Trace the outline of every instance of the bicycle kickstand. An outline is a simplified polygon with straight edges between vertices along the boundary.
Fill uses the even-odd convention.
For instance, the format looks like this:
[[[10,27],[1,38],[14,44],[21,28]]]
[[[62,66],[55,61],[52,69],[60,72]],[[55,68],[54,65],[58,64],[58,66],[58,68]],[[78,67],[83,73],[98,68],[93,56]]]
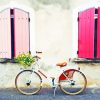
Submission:
[[[55,78],[54,77],[50,77],[52,78],[52,83],[54,91],[54,96],[55,98],[55,93],[58,86],[54,84]]]
[[[54,89],[54,96],[55,98],[55,94],[58,86],[55,86]]]

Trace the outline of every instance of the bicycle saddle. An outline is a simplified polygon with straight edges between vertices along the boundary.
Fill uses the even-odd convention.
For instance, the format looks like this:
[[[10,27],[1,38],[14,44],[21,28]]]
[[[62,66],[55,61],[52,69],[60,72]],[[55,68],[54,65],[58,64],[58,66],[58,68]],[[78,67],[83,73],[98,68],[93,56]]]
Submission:
[[[61,63],[57,63],[56,66],[63,67],[67,65],[67,62],[63,62]]]

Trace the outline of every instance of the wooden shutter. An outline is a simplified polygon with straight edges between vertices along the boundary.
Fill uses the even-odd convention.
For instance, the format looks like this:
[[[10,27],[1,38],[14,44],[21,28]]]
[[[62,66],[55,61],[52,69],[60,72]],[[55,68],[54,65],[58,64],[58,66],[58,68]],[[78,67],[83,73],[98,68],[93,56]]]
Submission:
[[[88,9],[84,11],[79,13],[78,28],[78,57],[81,58],[94,58],[94,18],[95,8],[90,8],[92,9]]]
[[[0,58],[11,58],[11,29],[10,16],[10,9],[6,9],[0,12]]]
[[[24,53],[29,52],[29,47],[30,49],[29,44],[29,13],[19,9],[14,9],[14,35],[15,39],[14,43],[15,49],[15,56],[16,56],[21,53]]]

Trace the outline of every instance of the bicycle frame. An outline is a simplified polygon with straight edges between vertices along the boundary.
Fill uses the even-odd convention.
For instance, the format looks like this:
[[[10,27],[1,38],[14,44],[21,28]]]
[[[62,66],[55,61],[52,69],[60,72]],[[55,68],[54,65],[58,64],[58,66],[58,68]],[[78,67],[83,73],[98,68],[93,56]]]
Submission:
[[[57,66],[60,66],[60,67],[58,67],[57,76],[56,77],[54,76],[52,77],[51,72],[50,75],[46,74],[44,71],[42,71],[42,69],[39,68],[41,65],[40,61],[38,57],[36,57],[36,60],[35,63],[33,64],[32,69],[29,69],[28,70],[26,69],[26,70],[25,69],[19,73],[18,75],[16,76],[15,83],[17,89],[18,89],[19,92],[21,92],[22,94],[30,95],[30,94],[35,94],[35,93],[38,93],[42,87],[43,85],[43,82],[42,79],[44,79],[41,76],[43,76],[45,79],[48,79],[48,80],[51,79],[52,81],[51,82],[49,81],[49,83],[52,83],[52,86],[54,88],[54,96],[55,96],[55,92],[58,86],[60,86],[60,89],[65,93],[67,94],[74,95],[81,93],[82,91],[84,91],[85,88],[86,88],[87,81],[85,75],[81,71],[79,71],[80,69],[78,67],[75,66],[75,64],[74,65],[76,68],[73,68],[69,65],[66,66],[66,64],[65,65],[62,65],[58,63]],[[35,80],[36,80],[33,75],[37,75],[39,77],[39,86],[38,89],[33,92],[29,92],[29,93],[28,92],[25,92],[19,88],[21,87],[20,83],[17,81],[20,80],[19,76],[20,77],[20,75],[23,75],[23,74],[22,74],[23,72],[32,72],[29,74],[30,76],[27,77],[28,80],[25,80],[26,82],[23,86],[26,85],[26,86],[29,86],[29,85],[31,86],[30,83],[31,83],[31,80],[35,82]],[[67,84],[68,86],[72,87],[73,86],[76,85],[76,86],[80,86],[79,90],[71,93],[71,92],[67,92],[68,91],[63,88],[64,85],[66,87]],[[82,77],[81,78],[83,78],[84,84],[82,84],[82,88],[81,85],[77,85],[75,84],[77,80],[79,80],[79,78],[78,77],[76,77],[76,75],[80,76],[81,75]],[[73,75],[75,75],[76,78],[75,79],[77,78],[77,80],[74,80],[74,76]],[[74,74],[74,71],[75,73],[79,73],[79,75],[78,74]],[[81,84],[81,80],[79,82]],[[24,77],[26,78],[25,74]],[[32,79],[35,79],[35,80],[32,80]],[[37,84],[38,85],[36,82],[35,84]],[[72,66],[74,66],[71,64]],[[75,87],[77,89],[77,87]],[[22,82],[23,82],[23,79]],[[18,83],[19,83],[19,86]],[[65,84],[62,84],[65,83]],[[36,77],[38,79],[38,78]],[[26,88],[27,89],[27,87]],[[34,87],[34,88],[36,88]],[[31,89],[29,88],[29,89]],[[51,75],[51,76],[50,76]],[[33,84],[33,83],[32,83]],[[34,86],[34,85],[33,85]],[[74,89],[74,88],[73,89]]]
[[[35,71],[36,72],[41,76],[42,75],[44,78],[48,79],[48,80],[51,79],[52,80],[52,87],[57,87],[59,85],[59,79],[62,74],[64,77],[67,78],[68,81],[70,81],[69,77],[67,77],[65,74],[64,71],[70,70],[70,68],[66,68],[66,66],[62,68],[59,69],[59,73],[57,77],[52,77],[45,74],[44,72],[41,71],[41,70],[39,70],[39,68],[38,68],[40,66],[40,64],[38,64],[39,63],[39,60],[36,60],[35,64],[33,65],[32,70],[33,70],[33,72]],[[33,67],[36,66],[36,68]],[[38,67],[37,66],[38,66]]]

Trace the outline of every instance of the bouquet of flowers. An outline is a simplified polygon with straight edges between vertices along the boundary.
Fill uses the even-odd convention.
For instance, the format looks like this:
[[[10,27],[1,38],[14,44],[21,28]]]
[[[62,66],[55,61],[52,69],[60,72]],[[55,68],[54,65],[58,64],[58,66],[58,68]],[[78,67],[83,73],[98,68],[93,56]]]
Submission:
[[[25,68],[31,66],[31,64],[35,62],[35,58],[29,53],[24,54],[26,53],[21,53],[23,54],[19,54],[15,59],[15,61],[24,66]]]

